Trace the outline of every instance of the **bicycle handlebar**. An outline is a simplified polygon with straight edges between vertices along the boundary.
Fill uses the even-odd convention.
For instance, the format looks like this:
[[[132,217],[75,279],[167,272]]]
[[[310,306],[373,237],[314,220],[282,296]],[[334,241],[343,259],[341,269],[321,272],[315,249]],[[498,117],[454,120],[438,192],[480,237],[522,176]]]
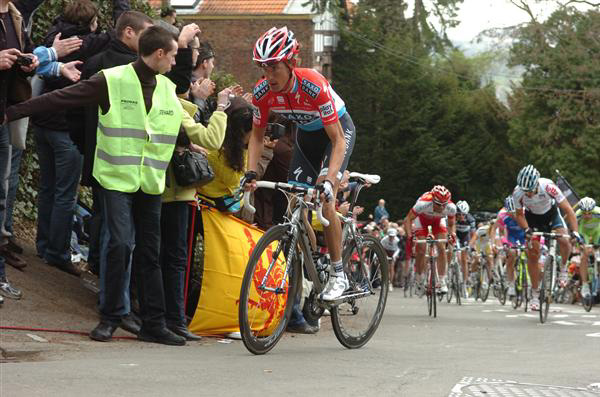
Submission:
[[[329,227],[329,221],[322,215],[322,206],[319,198],[320,190],[316,188],[307,188],[281,182],[261,181],[257,181],[256,184],[257,188],[278,189],[292,193],[307,194],[311,196],[316,196],[317,206],[317,218],[324,227]],[[250,191],[244,191],[244,206],[250,213],[254,214],[256,210],[250,203]]]
[[[417,240],[413,240],[417,243],[431,243],[429,244],[438,243],[446,243],[449,241],[446,239],[419,239]]]
[[[542,236],[545,238],[555,239],[558,238],[570,238],[570,236],[565,234],[552,233],[542,232],[534,232],[533,231],[532,236]]]

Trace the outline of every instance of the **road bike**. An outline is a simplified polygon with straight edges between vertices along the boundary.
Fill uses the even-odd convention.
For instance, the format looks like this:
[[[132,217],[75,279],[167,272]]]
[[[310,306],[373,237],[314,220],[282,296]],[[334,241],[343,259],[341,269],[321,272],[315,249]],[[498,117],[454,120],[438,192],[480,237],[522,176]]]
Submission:
[[[600,275],[599,271],[600,253],[600,245],[585,244],[581,247],[587,249],[593,249],[592,253],[589,258],[588,265],[588,283],[590,287],[590,298],[586,299],[582,299],[582,304],[584,308],[587,312],[590,312],[595,300],[600,294]]]
[[[412,297],[415,287],[415,257],[409,259],[407,274],[404,276],[403,285],[404,297]]]
[[[426,261],[428,265],[427,275],[425,289],[424,287],[426,298],[427,296],[428,312],[429,316],[437,317],[436,288],[439,278],[436,264],[437,260],[437,249],[435,249],[435,244],[440,243],[446,243],[448,239],[433,239],[430,235],[425,239],[421,239],[415,240],[415,243],[420,244],[426,244]],[[444,251],[441,255],[445,255]]]
[[[498,253],[494,261],[494,265],[492,271],[492,282],[491,287],[494,295],[498,300],[501,305],[505,305],[508,287],[507,286],[505,270],[506,267],[504,262],[507,256],[505,253],[506,248],[502,247],[498,249]]]
[[[557,273],[562,260],[559,252],[557,252],[557,238],[569,238],[569,235],[543,232],[535,232],[531,235],[535,237],[544,237],[548,246],[548,253],[545,259],[541,277],[540,296],[539,298],[540,302],[540,321],[542,324],[546,322],[549,309],[552,299],[553,292],[557,283]]]
[[[364,236],[359,233],[354,218],[339,215],[342,222],[342,259],[350,287],[336,301],[322,301],[319,297],[329,278],[329,269],[317,268],[314,243],[309,237],[309,227],[305,211],[315,211],[318,219],[325,227],[330,223],[323,217],[319,189],[301,187],[285,183],[258,181],[257,188],[280,189],[289,199],[287,221],[272,227],[259,239],[250,256],[242,282],[238,312],[241,337],[246,348],[254,354],[264,354],[271,350],[281,338],[291,317],[292,307],[301,290],[303,268],[314,287],[310,304],[322,311],[329,309],[334,333],[341,344],[348,348],[359,348],[368,342],[378,328],[384,312],[388,293],[388,265],[386,253],[378,240],[371,236]],[[357,181],[350,207],[351,214],[359,192],[367,184],[379,183],[379,176],[356,173],[350,173],[350,178]],[[245,192],[244,206],[250,211],[254,210],[249,201],[249,192]]]
[[[448,267],[448,281],[449,279],[448,292],[446,297],[449,304],[455,295],[456,303],[461,306],[461,296],[463,289],[463,277],[459,260],[461,251],[466,248],[460,248],[458,241],[453,251],[452,259]]]
[[[517,242],[516,246],[510,247],[510,249],[515,251],[516,259],[514,267],[515,273],[515,295],[512,299],[512,305],[513,309],[518,309],[521,304],[524,303],[524,309],[527,313],[529,300],[531,299],[531,282],[528,271],[527,266],[524,249],[520,242]]]
[[[489,261],[484,249],[483,246],[479,253],[479,260],[478,269],[476,273],[476,278],[475,282],[473,286],[475,300],[479,299],[483,302],[485,302],[489,295],[490,285],[488,272],[489,266]]]

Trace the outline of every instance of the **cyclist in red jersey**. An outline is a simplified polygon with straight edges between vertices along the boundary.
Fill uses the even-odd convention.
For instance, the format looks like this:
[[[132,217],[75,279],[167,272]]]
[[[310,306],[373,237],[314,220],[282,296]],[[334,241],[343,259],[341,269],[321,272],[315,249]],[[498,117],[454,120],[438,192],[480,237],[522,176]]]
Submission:
[[[284,27],[270,29],[257,40],[253,55],[254,62],[262,69],[264,76],[256,85],[253,92],[254,118],[250,141],[248,147],[248,165],[245,177],[246,189],[255,190],[257,164],[263,149],[263,139],[270,111],[277,113],[297,123],[298,129],[292,160],[290,164],[288,177],[289,183],[307,186],[322,185],[324,200],[323,213],[330,223],[324,232],[332,263],[333,270],[321,298],[330,301],[339,298],[348,287],[348,281],[344,273],[341,258],[341,223],[335,212],[335,199],[342,175],[347,166],[355,142],[355,128],[342,100],[334,91],[327,80],[315,70],[296,67],[299,46],[293,32]]]
[[[435,239],[447,239],[450,237],[449,243],[456,241],[456,224],[455,220],[457,211],[456,206],[451,200],[451,194],[444,186],[436,185],[431,191],[422,195],[408,213],[405,223],[405,230],[408,236],[412,231],[414,221],[414,231],[417,239],[424,239],[429,235],[428,227],[432,227],[432,233]],[[438,254],[437,268],[440,280],[440,291],[444,293],[448,292],[446,276],[447,259],[445,243],[437,243]],[[425,256],[425,244],[416,244],[416,256],[415,263],[416,281],[420,288],[422,288]],[[450,229],[450,236],[448,236],[448,229]],[[448,245],[451,249],[452,244]]]

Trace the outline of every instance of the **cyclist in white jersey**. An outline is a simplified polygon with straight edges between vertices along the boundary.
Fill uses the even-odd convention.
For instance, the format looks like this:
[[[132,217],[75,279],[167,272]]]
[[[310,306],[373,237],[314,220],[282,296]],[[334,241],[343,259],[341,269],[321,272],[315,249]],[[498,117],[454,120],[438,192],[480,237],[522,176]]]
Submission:
[[[398,235],[397,229],[393,227],[389,227],[385,236],[381,239],[381,243],[387,254],[387,256],[391,258],[389,265],[389,285],[388,289],[390,292],[393,291],[393,282],[395,275],[395,264],[398,259],[400,252],[400,245],[399,247],[400,240],[397,235]]]
[[[476,251],[477,254],[473,257],[472,267],[473,271],[477,271],[480,264],[480,258],[479,254],[482,253],[488,258],[488,265],[486,269],[488,277],[488,281],[492,279],[491,270],[491,266],[493,262],[492,251],[491,245],[493,241],[490,237],[490,223],[479,223],[477,228],[471,239],[469,244],[472,249]],[[483,289],[487,289],[487,283],[483,282],[482,287]]]
[[[581,242],[581,237],[578,232],[578,223],[573,209],[561,191],[552,180],[540,177],[540,172],[531,165],[526,165],[519,173],[517,177],[517,185],[512,193],[515,206],[517,223],[524,229],[527,237],[531,237],[534,228],[543,232],[553,232],[561,234],[567,234],[567,223],[573,237]],[[537,264],[540,256],[540,242],[535,240],[527,246],[528,266],[534,292],[531,304],[532,310],[539,310],[539,292],[540,270]],[[567,279],[566,265],[572,248],[568,238],[559,238],[558,242],[562,259],[561,270],[561,279],[564,283]],[[566,216],[567,222],[562,218],[559,208]]]

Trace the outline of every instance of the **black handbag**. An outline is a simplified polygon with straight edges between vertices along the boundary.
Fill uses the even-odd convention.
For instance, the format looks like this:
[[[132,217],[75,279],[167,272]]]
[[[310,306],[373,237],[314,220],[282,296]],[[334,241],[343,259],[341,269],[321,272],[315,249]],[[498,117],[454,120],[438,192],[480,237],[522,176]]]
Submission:
[[[177,184],[181,186],[202,186],[212,181],[215,176],[214,172],[208,161],[208,158],[202,153],[193,152],[187,149],[181,152],[175,151],[172,158],[171,164]]]

